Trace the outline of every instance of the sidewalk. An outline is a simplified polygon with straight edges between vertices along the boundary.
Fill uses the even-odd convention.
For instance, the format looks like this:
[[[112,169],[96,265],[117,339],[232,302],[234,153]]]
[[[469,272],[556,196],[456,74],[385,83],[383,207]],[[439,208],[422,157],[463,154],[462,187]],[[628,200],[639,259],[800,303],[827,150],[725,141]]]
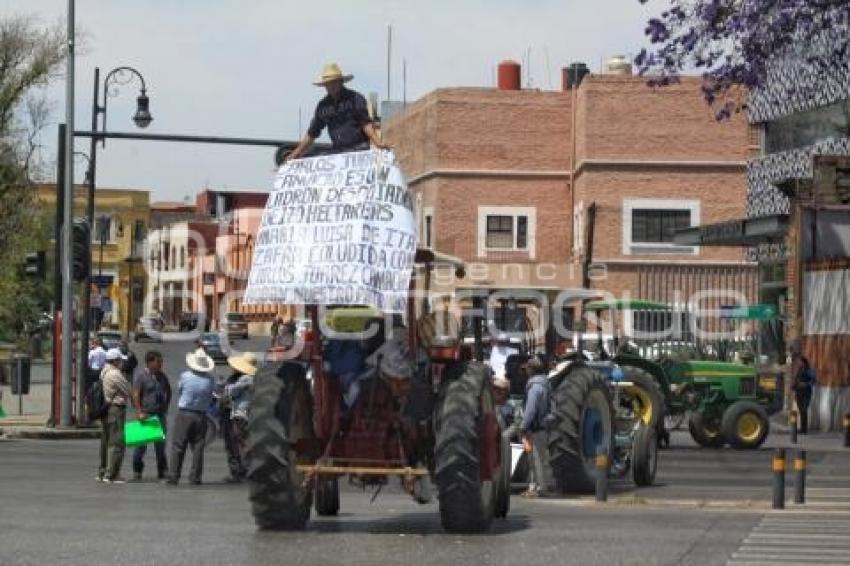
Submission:
[[[50,366],[46,366],[46,372],[41,366],[34,366],[29,394],[19,397],[11,394],[11,387],[7,385],[0,386],[2,393],[2,406],[6,414],[6,418],[0,418],[0,438],[71,439],[84,439],[99,438],[100,433],[99,427],[76,429],[78,428],[52,428],[47,426],[50,415],[51,393],[52,386],[50,382]]]

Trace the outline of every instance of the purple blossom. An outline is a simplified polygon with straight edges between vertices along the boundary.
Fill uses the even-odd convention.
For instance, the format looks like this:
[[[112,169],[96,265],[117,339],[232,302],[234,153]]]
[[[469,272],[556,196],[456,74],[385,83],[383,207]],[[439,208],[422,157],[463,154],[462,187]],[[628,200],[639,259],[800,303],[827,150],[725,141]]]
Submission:
[[[641,75],[650,77],[651,86],[664,86],[672,83],[679,74],[693,68],[703,69],[703,95],[708,103],[721,105],[716,113],[717,119],[725,119],[742,109],[742,102],[731,101],[739,87],[754,89],[764,84],[771,61],[784,53],[792,45],[808,46],[824,32],[837,29],[848,31],[837,34],[840,39],[831,42],[826,52],[806,53],[807,61],[823,68],[847,64],[850,53],[850,0],[668,0],[670,6],[657,17],[650,19],[645,30],[651,47],[642,51],[635,63]]]

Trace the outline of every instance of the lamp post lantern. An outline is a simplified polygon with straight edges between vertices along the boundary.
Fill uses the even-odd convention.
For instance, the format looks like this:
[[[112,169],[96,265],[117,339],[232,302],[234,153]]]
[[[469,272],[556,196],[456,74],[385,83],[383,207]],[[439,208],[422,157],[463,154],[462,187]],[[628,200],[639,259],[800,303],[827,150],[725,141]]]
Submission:
[[[138,79],[141,85],[136,108],[132,121],[140,128],[146,128],[153,120],[150,110],[145,80],[139,71],[129,66],[120,66],[109,72],[103,82],[103,100],[101,105],[99,100],[100,90],[100,69],[95,67],[92,110],[92,131],[86,179],[88,187],[86,219],[91,229],[94,224],[96,176],[96,156],[97,142],[100,141],[105,146],[106,137],[98,134],[106,133],[108,99],[117,95],[118,87],[129,84],[133,79]],[[89,268],[83,293],[83,303],[82,338],[80,342],[80,360],[87,360],[89,335],[91,328],[91,297],[92,275],[91,262],[88,262]],[[90,379],[78,379],[77,404],[77,415],[81,417],[84,413],[83,401]],[[80,375],[88,375],[87,363],[84,372],[81,365]],[[102,117],[102,129],[99,129],[98,116]],[[103,245],[101,243],[101,269]]]

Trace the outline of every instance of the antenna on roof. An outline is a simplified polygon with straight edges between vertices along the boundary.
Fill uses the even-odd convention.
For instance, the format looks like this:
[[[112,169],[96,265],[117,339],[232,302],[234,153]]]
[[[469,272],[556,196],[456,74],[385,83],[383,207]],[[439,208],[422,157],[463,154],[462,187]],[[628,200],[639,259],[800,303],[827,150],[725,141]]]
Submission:
[[[391,101],[391,60],[392,38],[392,26],[388,24],[387,39],[387,95],[386,99]]]

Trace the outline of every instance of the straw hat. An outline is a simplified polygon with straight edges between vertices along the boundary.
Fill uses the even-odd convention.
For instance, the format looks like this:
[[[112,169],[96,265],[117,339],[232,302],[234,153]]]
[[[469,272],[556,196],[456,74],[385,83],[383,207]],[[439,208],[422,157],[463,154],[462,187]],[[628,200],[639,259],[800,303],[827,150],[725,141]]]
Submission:
[[[256,374],[258,361],[255,355],[249,351],[239,356],[232,356],[228,357],[227,361],[231,368],[245,375],[253,376]]]
[[[334,63],[331,63],[324,66],[319,81],[312,83],[316,86],[323,86],[330,82],[337,81],[347,82],[353,79],[353,75],[347,74],[349,75],[344,74],[338,64]]]
[[[214,369],[215,365],[214,361],[202,350],[198,349],[186,355],[186,364],[191,370],[202,373],[210,372]]]

